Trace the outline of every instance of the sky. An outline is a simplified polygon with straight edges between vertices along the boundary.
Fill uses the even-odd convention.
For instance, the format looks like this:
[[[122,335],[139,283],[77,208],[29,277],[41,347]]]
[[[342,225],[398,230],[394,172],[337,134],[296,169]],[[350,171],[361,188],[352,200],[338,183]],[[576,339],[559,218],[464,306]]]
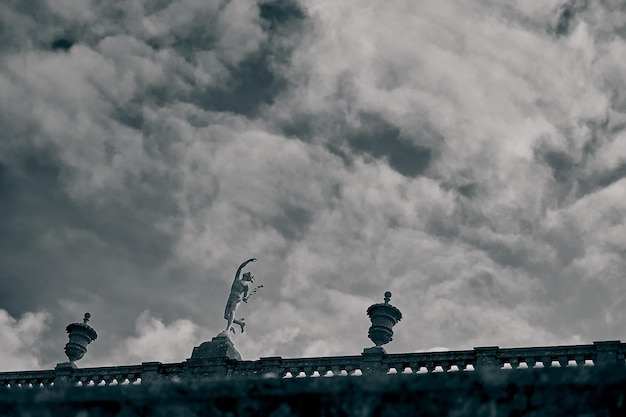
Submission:
[[[91,324],[99,335],[78,367],[185,361],[195,347],[224,329],[223,311],[237,266],[251,256],[259,259],[246,267],[264,287],[236,312],[247,322],[246,332],[231,337],[242,358],[359,355],[369,345],[367,307],[381,301],[386,290],[403,315],[386,350],[391,353],[497,346],[506,347],[577,344],[623,339],[626,314],[626,7],[622,0],[256,0],[140,0],[134,2],[83,0],[2,0],[0,10],[0,371],[52,368],[64,360],[65,326],[91,312]]]

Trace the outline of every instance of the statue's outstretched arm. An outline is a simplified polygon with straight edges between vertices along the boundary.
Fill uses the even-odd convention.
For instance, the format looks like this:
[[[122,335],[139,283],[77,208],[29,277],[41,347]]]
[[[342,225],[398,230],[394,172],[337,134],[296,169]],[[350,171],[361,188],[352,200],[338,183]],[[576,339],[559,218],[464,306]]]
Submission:
[[[257,258],[252,258],[242,263],[239,267],[236,273],[234,280],[240,279],[239,278],[241,271],[248,263],[257,261]]]

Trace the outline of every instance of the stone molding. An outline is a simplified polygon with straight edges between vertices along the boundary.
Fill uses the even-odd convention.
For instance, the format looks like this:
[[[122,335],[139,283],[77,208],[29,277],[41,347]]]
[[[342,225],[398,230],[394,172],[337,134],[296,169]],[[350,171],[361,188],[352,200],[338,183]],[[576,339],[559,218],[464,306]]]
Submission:
[[[619,341],[599,341],[589,345],[512,348],[478,347],[471,350],[458,351],[388,354],[382,350],[365,349],[361,355],[311,358],[292,358],[270,357],[252,361],[242,361],[227,357],[195,358],[179,363],[145,362],[139,365],[74,369],[70,367],[62,367],[52,370],[8,372],[0,373],[0,388],[24,388],[66,385],[80,386],[95,385],[123,385],[170,380],[175,381],[201,379],[266,378],[290,378],[380,374],[398,374],[479,371],[483,369],[510,369],[544,367],[548,368],[585,366],[612,367],[625,364],[626,344]]]

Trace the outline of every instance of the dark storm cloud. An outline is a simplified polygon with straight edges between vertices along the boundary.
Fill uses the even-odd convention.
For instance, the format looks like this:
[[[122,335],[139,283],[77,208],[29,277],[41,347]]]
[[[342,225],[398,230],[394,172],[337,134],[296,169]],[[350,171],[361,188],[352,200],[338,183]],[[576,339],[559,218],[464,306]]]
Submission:
[[[269,23],[269,28],[274,31],[293,30],[293,26],[300,23],[306,16],[303,9],[297,1],[293,0],[274,0],[261,3],[259,6],[260,13],[260,17]]]
[[[350,123],[334,115],[323,113],[315,115],[297,115],[294,119],[281,123],[281,130],[285,135],[308,141],[313,141],[323,131],[333,138],[326,145],[328,150],[343,159],[344,163],[351,164],[354,156],[363,156],[387,162],[397,172],[408,177],[416,177],[425,174],[434,153],[430,148],[418,145],[419,139],[406,138],[399,128],[386,120],[378,113],[363,111],[356,116],[354,123]],[[419,133],[425,136],[433,136],[425,129]]]
[[[574,162],[569,154],[561,152],[551,151],[553,152],[547,152],[543,157],[545,161],[551,168],[554,179],[558,182],[566,182],[571,181],[575,166]]]
[[[624,131],[624,126],[620,124],[616,126],[607,120],[581,122],[588,134],[580,153],[573,154],[567,150],[552,149],[548,146],[538,145],[534,151],[535,157],[540,163],[544,163],[550,168],[557,192],[556,196],[560,204],[571,202],[572,198],[579,199],[589,194],[609,186],[626,176],[626,169],[624,163],[591,167],[606,150],[601,147],[608,141],[612,141]],[[563,132],[566,137],[571,132]]]
[[[51,45],[52,50],[57,50],[68,51],[75,43],[75,42],[69,39],[64,38],[61,38],[54,40]]]
[[[276,96],[286,89],[286,82],[272,71],[273,55],[269,48],[265,47],[259,51],[250,55],[230,71],[231,78],[226,83],[219,86],[194,91],[191,101],[206,110],[231,112],[252,117],[257,115],[261,106],[271,104]]]
[[[269,223],[286,239],[292,241],[302,239],[313,222],[314,213],[304,207],[285,205],[282,209],[281,214],[270,220]]]
[[[411,141],[402,137],[400,129],[386,121],[376,114],[372,113],[361,113],[359,117],[359,128],[346,132],[345,137],[348,143],[356,153],[366,153],[377,158],[387,158],[390,166],[403,175],[413,177],[423,174],[428,167],[432,153],[430,149],[413,145]]]
[[[557,36],[563,36],[568,34],[572,25],[573,21],[577,14],[584,11],[587,7],[587,0],[571,0],[560,6],[558,13],[557,24],[556,22],[555,32]]]

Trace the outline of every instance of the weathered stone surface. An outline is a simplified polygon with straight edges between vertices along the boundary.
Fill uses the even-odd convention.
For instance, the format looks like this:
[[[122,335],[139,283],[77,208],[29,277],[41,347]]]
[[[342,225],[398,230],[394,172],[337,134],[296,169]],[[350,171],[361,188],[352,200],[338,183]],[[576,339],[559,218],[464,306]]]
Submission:
[[[380,303],[372,305],[367,309],[367,314],[370,318],[372,325],[368,331],[368,337],[379,347],[392,341],[393,331],[393,326],[402,319],[402,315],[399,309],[389,303],[391,298],[391,292],[387,291],[384,295],[384,303]]]
[[[85,313],[83,320],[83,323],[71,323],[66,328],[69,337],[69,341],[65,346],[64,350],[71,363],[81,359],[87,353],[87,346],[93,341],[97,339],[97,333],[92,327],[87,324],[91,317],[91,313]]]
[[[194,347],[192,354],[191,359],[201,359],[224,358],[238,360],[242,360],[241,356],[234,346],[228,335],[223,332],[211,340],[212,341],[202,343],[200,346]]]
[[[364,356],[369,355],[377,355],[381,356],[387,354],[386,350],[381,346],[373,346],[375,347],[364,348],[363,353]]]
[[[139,381],[164,380],[183,380],[189,378],[263,378],[269,375],[280,377],[299,376],[325,376],[342,377],[341,375],[363,374],[412,373],[462,371],[503,368],[502,373],[511,369],[541,367],[551,368],[592,366],[611,369],[625,366],[626,344],[619,341],[608,341],[585,345],[555,346],[518,348],[478,347],[473,350],[456,351],[400,353],[387,354],[382,347],[366,348],[361,355],[309,358],[284,358],[278,357],[264,358],[254,361],[246,361],[229,358],[228,346],[217,349],[218,357],[211,357],[211,349],[199,348],[194,357],[180,363],[145,362],[139,365],[134,365],[77,369],[65,366],[59,366],[53,370],[0,372],[0,386],[16,389],[56,385],[61,382],[75,385],[120,383],[135,383]],[[231,351],[231,356],[236,357]]]
[[[59,387],[39,389],[0,389],[0,415],[45,417],[66,415],[87,417],[104,416],[231,416],[343,416],[347,417],[392,416],[551,416],[626,416],[626,403],[623,398],[626,391],[626,375],[624,366],[611,368],[591,367],[554,368],[511,370],[486,369],[482,371],[402,375],[373,375],[357,377],[322,378],[266,379],[252,378],[213,380],[200,379],[178,382],[162,381],[139,385],[96,387]]]
[[[72,362],[61,362],[63,363],[58,363],[55,368],[57,370],[72,369],[76,369],[78,368],[76,364]]]

